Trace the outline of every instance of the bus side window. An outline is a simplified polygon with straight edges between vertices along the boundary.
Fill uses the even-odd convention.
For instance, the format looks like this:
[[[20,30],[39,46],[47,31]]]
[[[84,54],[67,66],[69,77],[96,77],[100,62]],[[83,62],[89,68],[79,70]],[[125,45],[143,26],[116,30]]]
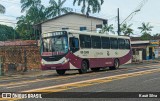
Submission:
[[[81,48],[91,48],[91,37],[88,35],[81,35],[79,36],[80,38],[80,44]]]
[[[125,47],[126,49],[130,49],[131,47],[130,46],[130,42],[127,38],[125,41]]]
[[[111,49],[118,49],[118,40],[116,38],[112,38],[110,39],[111,43]]]
[[[119,49],[125,49],[125,40],[123,39],[118,39],[118,43]]]
[[[78,38],[71,37],[70,40],[70,50],[73,52],[75,52],[79,50],[79,42]]]

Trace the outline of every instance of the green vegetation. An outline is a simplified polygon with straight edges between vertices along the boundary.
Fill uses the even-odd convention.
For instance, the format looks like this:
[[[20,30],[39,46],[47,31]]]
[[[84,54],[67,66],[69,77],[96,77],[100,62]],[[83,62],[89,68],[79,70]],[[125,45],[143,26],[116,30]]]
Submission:
[[[106,24],[104,25],[103,25],[101,33],[110,32],[114,34],[115,34],[113,24],[110,25]]]
[[[21,0],[21,4],[22,4],[21,8],[22,8],[21,12],[26,12],[26,14],[27,15],[23,16],[17,18],[18,22],[17,23],[17,28],[16,30],[19,34],[20,32],[21,39],[27,40],[31,40],[39,38],[38,37],[40,32],[36,29],[35,29],[33,25],[41,22],[47,19],[45,12],[46,8],[41,4],[41,0]]]
[[[151,37],[151,33],[153,26],[152,27],[149,23],[145,24],[147,23],[142,23],[142,26],[137,28],[141,31],[142,34],[141,39],[142,40],[150,40],[152,36]]]
[[[19,34],[11,27],[4,25],[0,25],[0,41],[12,40],[17,39],[19,38]]]
[[[38,39],[41,32],[39,31],[41,30],[35,29],[35,27],[33,25],[37,24],[51,18],[53,18],[62,14],[68,13],[68,12],[72,11],[72,8],[68,7],[64,7],[66,0],[50,0],[49,3],[50,5],[48,7],[44,7],[41,3],[41,0],[22,0],[20,1],[21,5],[21,12],[26,12],[26,15],[24,15],[20,17],[17,18],[18,22],[17,23],[17,27],[16,31],[21,34],[20,35],[21,39],[27,40],[30,39]],[[82,10],[83,14],[84,13],[86,9],[86,14],[89,15],[89,13],[93,13],[100,12],[101,8],[102,3],[103,5],[104,0],[74,0],[73,3],[74,5],[77,1],[79,7],[81,3],[83,3]]]
[[[48,19],[50,19],[72,11],[73,9],[69,7],[65,7],[64,5],[66,1],[67,0],[50,0],[49,2],[49,6],[47,7],[41,4],[41,0],[20,0],[21,6],[21,12],[25,12],[25,15],[23,15],[17,18],[18,21],[17,22],[16,31],[11,27],[0,25],[0,41],[9,40],[18,39],[18,38],[26,40],[37,39],[39,38],[41,32],[40,32],[39,28],[33,26],[44,21]],[[77,3],[77,5],[82,7],[80,11],[88,16],[89,16],[90,13],[98,13],[101,11],[101,7],[104,2],[104,0],[73,0],[73,3],[74,7]],[[142,23],[142,26],[138,28],[142,34],[141,39],[142,40],[150,40],[152,36],[151,36],[151,33],[153,26],[152,26],[148,23]],[[123,24],[121,27],[121,32],[125,35],[129,36],[134,33],[132,32],[135,31],[131,28],[132,24],[128,25],[127,24]],[[109,25],[103,25],[103,27],[101,33],[110,32],[115,34],[113,24]],[[0,13],[5,13],[5,8],[4,6],[0,4]],[[159,34],[153,36],[154,37],[160,36]]]
[[[63,13],[67,13],[73,10],[71,9],[73,8],[67,7],[63,7],[63,6],[66,1],[67,0],[60,1],[62,0],[58,0],[58,2],[57,2],[54,0],[50,0],[49,4],[51,5],[46,9],[46,13],[48,18],[52,18],[56,16],[59,16]]]
[[[82,4],[81,12],[83,13],[87,13],[85,14],[89,16],[89,13],[97,13],[98,12],[99,13],[101,9],[101,6],[104,2],[104,0],[74,0],[73,4],[74,6],[77,2],[78,6],[81,6]]]
[[[124,33],[124,35],[129,36],[132,34],[133,34],[133,29],[130,27],[134,24],[127,25],[126,23],[122,25],[120,29],[122,30],[120,31]]]
[[[3,13],[1,14],[5,13],[5,7],[4,6],[0,4],[0,13]]]

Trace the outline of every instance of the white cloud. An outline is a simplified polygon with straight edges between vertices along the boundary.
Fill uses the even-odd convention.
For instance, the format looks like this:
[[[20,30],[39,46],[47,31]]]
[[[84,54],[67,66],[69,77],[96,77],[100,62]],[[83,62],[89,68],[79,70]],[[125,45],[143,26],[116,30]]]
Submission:
[[[7,14],[16,16],[17,17],[22,15],[21,10],[21,8],[19,6],[13,5],[9,7],[8,6],[6,13],[7,11]]]

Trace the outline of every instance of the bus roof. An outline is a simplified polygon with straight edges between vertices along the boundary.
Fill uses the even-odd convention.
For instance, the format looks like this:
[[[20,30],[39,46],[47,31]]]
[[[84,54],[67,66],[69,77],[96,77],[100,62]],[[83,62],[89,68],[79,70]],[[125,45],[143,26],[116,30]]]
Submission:
[[[130,39],[130,37],[121,35],[122,36],[114,35],[107,35],[107,33],[101,33],[91,32],[83,31],[69,30],[58,30],[56,31],[44,33],[45,34],[49,33],[58,32],[65,31],[69,33],[70,31],[70,33],[79,34],[88,35],[99,36],[108,37],[117,38]]]
[[[113,35],[108,35],[105,33],[101,34],[99,33],[91,32],[79,31],[71,30],[67,30],[67,32],[74,33],[75,34],[79,34],[88,35],[101,36],[107,37],[120,38],[130,39],[131,38],[127,36],[123,36]]]

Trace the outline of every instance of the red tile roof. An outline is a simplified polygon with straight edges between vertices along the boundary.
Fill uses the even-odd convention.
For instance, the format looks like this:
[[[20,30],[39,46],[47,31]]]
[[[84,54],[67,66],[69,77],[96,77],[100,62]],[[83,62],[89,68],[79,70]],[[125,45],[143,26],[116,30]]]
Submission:
[[[37,45],[38,43],[38,41],[34,40],[22,40],[18,41],[0,41],[0,46],[24,46]]]

